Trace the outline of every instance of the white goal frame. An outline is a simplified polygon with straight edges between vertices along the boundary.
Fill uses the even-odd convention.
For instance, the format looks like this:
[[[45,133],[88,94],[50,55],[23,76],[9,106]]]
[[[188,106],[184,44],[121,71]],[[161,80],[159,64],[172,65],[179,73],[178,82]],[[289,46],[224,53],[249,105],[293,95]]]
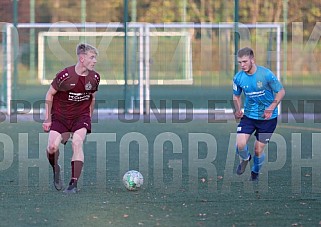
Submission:
[[[188,32],[151,32],[147,30],[145,34],[142,26],[138,32],[128,32],[127,35],[132,38],[134,35],[138,35],[139,51],[139,57],[138,66],[140,66],[139,74],[145,72],[148,78],[150,77],[149,68],[141,68],[145,65],[146,66],[150,62],[144,62],[144,56],[149,56],[150,50],[151,48],[149,44],[150,37],[182,37],[186,42],[186,55],[184,56],[185,66],[185,79],[150,79],[149,82],[152,85],[178,85],[191,84],[193,83],[192,64],[191,36]],[[47,79],[45,75],[45,37],[124,37],[124,32],[60,32],[50,31],[48,32],[39,32],[38,37],[38,78],[42,85],[46,85],[50,84],[53,78]],[[110,79],[106,80],[102,79],[99,84],[106,85],[124,85],[125,81],[122,79],[118,80],[114,80]],[[130,84],[138,84],[145,75],[139,75],[139,81],[126,80]]]
[[[128,28],[138,28],[140,33],[138,42],[145,42],[139,49],[139,79],[142,83],[139,84],[139,97],[140,101],[139,114],[149,114],[150,109],[147,101],[151,99],[150,94],[150,86],[153,82],[150,78],[150,37],[155,28],[166,29],[178,29],[211,28],[224,28],[231,29],[233,32],[234,23],[222,23],[218,24],[208,23],[195,24],[191,23],[188,24],[180,23],[156,24],[136,23],[129,23]],[[10,23],[7,27],[6,42],[7,45],[5,49],[7,62],[6,71],[6,100],[7,105],[3,108],[9,116],[12,113],[11,106],[13,87],[12,88],[13,76],[13,71],[12,67],[14,59],[14,49],[12,40],[14,35],[11,31],[15,28]],[[118,23],[77,24],[63,23],[54,24],[48,23],[18,23],[16,29],[41,29],[50,31],[52,28],[59,29],[66,29],[71,28],[80,30],[84,28],[100,28],[104,29],[111,28],[123,28],[125,25]],[[258,29],[263,28],[267,29],[272,28],[276,31],[276,48],[275,52],[276,66],[275,72],[278,79],[281,79],[281,33],[284,28],[284,23],[258,23],[256,24],[240,24],[238,28],[250,28]],[[192,109],[193,113],[203,113],[203,111],[201,110]],[[166,112],[180,112],[180,110],[173,110],[167,109]],[[192,73],[192,65],[190,65],[190,70]],[[204,110],[204,113],[208,113],[208,110]],[[190,61],[192,61],[192,56],[190,56]],[[162,83],[158,80],[158,84]],[[229,112],[227,109],[226,113]]]

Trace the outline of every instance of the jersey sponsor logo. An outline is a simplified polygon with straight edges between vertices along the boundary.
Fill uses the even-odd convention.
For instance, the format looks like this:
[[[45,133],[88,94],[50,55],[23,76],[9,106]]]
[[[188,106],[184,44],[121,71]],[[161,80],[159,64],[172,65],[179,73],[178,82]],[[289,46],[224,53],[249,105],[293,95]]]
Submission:
[[[259,97],[265,95],[265,90],[261,90],[263,91],[251,92],[246,92],[245,94],[250,97],[252,98]]]
[[[90,98],[90,94],[88,93],[79,93],[69,92],[68,100],[71,101],[79,102],[89,100]]]

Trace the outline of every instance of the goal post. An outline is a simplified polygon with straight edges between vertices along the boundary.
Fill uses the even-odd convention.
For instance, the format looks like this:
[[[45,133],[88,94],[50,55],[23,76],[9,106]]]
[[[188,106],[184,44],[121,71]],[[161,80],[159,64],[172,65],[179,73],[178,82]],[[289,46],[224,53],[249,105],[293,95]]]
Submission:
[[[163,30],[167,32],[171,30],[180,30],[184,31],[192,29],[197,36],[201,36],[200,41],[201,54],[201,59],[197,58],[198,64],[206,68],[206,64],[208,64],[210,68],[215,65],[220,64],[222,60],[220,54],[216,60],[213,52],[208,54],[209,50],[214,50],[213,45],[218,45],[218,52],[226,56],[225,60],[227,69],[235,59],[233,54],[231,54],[233,48],[231,35],[233,36],[234,23],[218,23],[220,24],[209,23],[193,24],[187,23],[173,24],[169,23],[167,24],[156,24],[148,25],[146,29],[147,35],[151,30],[156,29]],[[281,38],[282,28],[284,28],[284,24],[280,23],[269,23],[241,24],[239,22],[239,34],[241,37],[240,42],[243,46],[247,45],[256,48],[256,54],[259,64],[265,65],[269,61],[274,63],[272,71],[274,71],[278,79],[281,80],[281,69],[280,65],[281,61],[281,46],[282,42]],[[200,75],[194,75],[194,69],[191,69],[193,73],[193,84],[200,86],[204,85],[202,78],[206,76],[210,78],[209,81],[204,80],[207,87],[212,81],[218,77],[219,81],[224,76],[224,84],[227,80],[231,82],[234,74],[231,69],[228,69],[221,74],[221,71],[215,72],[214,70],[209,73],[209,76],[202,71]],[[191,101],[195,103],[203,102],[205,108],[194,108],[190,110],[192,113],[209,114],[210,111],[208,105],[201,99]],[[185,111],[184,109],[176,109],[172,107],[166,107],[166,110],[160,109],[159,112],[174,113],[181,113]],[[224,107],[213,110],[221,113],[232,113],[231,107]],[[152,100],[150,89],[151,83],[147,83],[146,90],[146,100]],[[149,51],[146,51],[146,66],[151,60]],[[146,81],[149,81],[150,71],[149,67],[146,71]],[[275,34],[275,40],[271,40],[271,33]],[[150,113],[150,107],[146,105],[146,112]],[[193,59],[191,66],[197,65]],[[223,37],[221,35],[227,31],[227,35]],[[212,44],[215,40],[219,44]],[[274,42],[272,51],[272,44],[268,42]],[[203,64],[203,58],[207,62]],[[281,112],[281,108],[279,108],[279,115]],[[192,43],[193,47],[195,47],[193,41]]]
[[[49,84],[56,72],[67,64],[72,64],[75,62],[74,51],[75,47],[80,40],[85,40],[99,48],[103,47],[104,53],[100,53],[99,60],[96,66],[97,70],[102,73],[101,84],[118,85],[124,85],[125,83],[123,76],[123,65],[118,62],[123,61],[122,54],[124,32],[40,32],[38,35],[38,78],[42,84]],[[167,85],[192,84],[193,80],[192,67],[191,36],[186,32],[148,32],[150,44],[155,46],[146,45],[146,35],[140,30],[127,33],[129,40],[134,37],[139,41],[133,45],[137,45],[138,55],[143,51],[153,52],[153,58],[149,64],[153,65],[152,69],[153,71],[149,83],[157,85]],[[139,80],[135,80],[128,79],[128,84],[138,84]],[[137,56],[138,61],[137,65],[142,66],[141,58]],[[135,64],[137,63],[129,60],[129,64]],[[142,72],[145,70],[138,70]]]
[[[120,85],[124,85],[124,80],[122,74],[122,68],[120,67],[114,70],[112,64],[117,60],[122,61],[121,56],[116,56],[122,52],[121,45],[121,39],[123,39],[124,34],[121,32],[40,32],[38,36],[38,78],[42,84],[49,84],[57,72],[68,65],[73,65],[77,61],[75,53],[75,48],[79,42],[84,41],[93,45],[99,49],[102,47],[105,53],[99,53],[99,61],[95,69],[103,75],[99,84]],[[115,51],[114,59],[109,58],[108,50],[109,46],[114,52],[117,45],[119,49],[116,53]],[[111,74],[113,71],[113,78],[107,78],[107,75]],[[117,43],[112,43],[113,39]],[[118,62],[117,66],[122,66]],[[131,35],[134,33],[130,33],[127,35]]]
[[[233,75],[234,64],[233,43],[233,23],[203,23],[199,24],[189,23],[169,23],[163,24],[129,23],[128,38],[130,46],[134,44],[134,48],[128,48],[128,68],[131,74],[128,78],[127,83],[130,87],[132,94],[127,101],[135,102],[135,111],[139,110],[140,114],[150,113],[151,108],[158,108],[159,113],[163,113],[164,106],[167,112],[181,112],[170,102],[174,100],[186,100],[193,104],[190,111],[194,113],[207,113],[212,110],[207,101],[211,99],[229,99],[228,95],[217,94],[215,88],[222,86],[230,85]],[[103,111],[114,113],[121,111],[117,105],[117,100],[124,99],[119,91],[124,84],[124,36],[123,25],[119,23],[97,23],[79,24],[63,23],[18,23],[16,29],[26,31],[34,29],[37,35],[38,48],[37,63],[38,80],[31,81],[35,86],[48,85],[60,69],[76,62],[75,47],[80,42],[87,42],[96,46],[100,54],[96,69],[102,76],[101,84],[112,85],[115,100],[101,108],[112,108]],[[269,60],[273,71],[280,80],[281,78],[281,60],[282,42],[281,37],[284,26],[282,23],[258,23],[256,24],[239,24],[240,40],[241,46],[249,45],[255,50],[257,63],[263,65]],[[11,104],[15,91],[13,83],[15,82],[13,67],[14,60],[21,62],[21,58],[14,58],[14,46],[12,32],[8,31],[3,37],[2,48],[5,60],[2,68],[3,80],[2,88],[6,89],[2,95],[7,113],[11,114]],[[228,104],[214,107],[221,112],[229,113]],[[168,105],[162,105],[160,101],[169,101]],[[18,67],[24,72],[29,70],[25,67]],[[20,90],[18,94],[22,97],[24,91]],[[24,78],[19,75],[19,79]],[[153,102],[151,107],[149,102]]]

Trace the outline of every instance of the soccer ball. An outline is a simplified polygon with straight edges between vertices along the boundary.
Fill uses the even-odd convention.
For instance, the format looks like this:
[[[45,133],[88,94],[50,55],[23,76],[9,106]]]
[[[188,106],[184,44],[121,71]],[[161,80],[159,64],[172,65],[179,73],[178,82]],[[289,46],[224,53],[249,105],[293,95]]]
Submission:
[[[126,172],[123,177],[123,183],[126,188],[131,191],[136,190],[142,185],[143,185],[143,177],[141,173],[135,170],[131,170],[127,172]]]

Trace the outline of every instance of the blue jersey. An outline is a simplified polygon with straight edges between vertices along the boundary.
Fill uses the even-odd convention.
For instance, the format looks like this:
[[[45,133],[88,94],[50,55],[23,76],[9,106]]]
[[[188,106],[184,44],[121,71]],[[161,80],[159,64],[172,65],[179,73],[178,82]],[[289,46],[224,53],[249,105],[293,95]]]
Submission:
[[[233,80],[233,92],[235,96],[240,96],[243,90],[245,96],[244,109],[244,114],[249,118],[260,120],[264,120],[263,115],[265,109],[269,107],[274,100],[274,93],[278,93],[283,87],[282,85],[272,71],[266,68],[258,65],[255,74],[249,75],[243,71],[238,72],[235,76]],[[277,117],[278,113],[278,108],[275,108],[271,117],[271,119]]]

